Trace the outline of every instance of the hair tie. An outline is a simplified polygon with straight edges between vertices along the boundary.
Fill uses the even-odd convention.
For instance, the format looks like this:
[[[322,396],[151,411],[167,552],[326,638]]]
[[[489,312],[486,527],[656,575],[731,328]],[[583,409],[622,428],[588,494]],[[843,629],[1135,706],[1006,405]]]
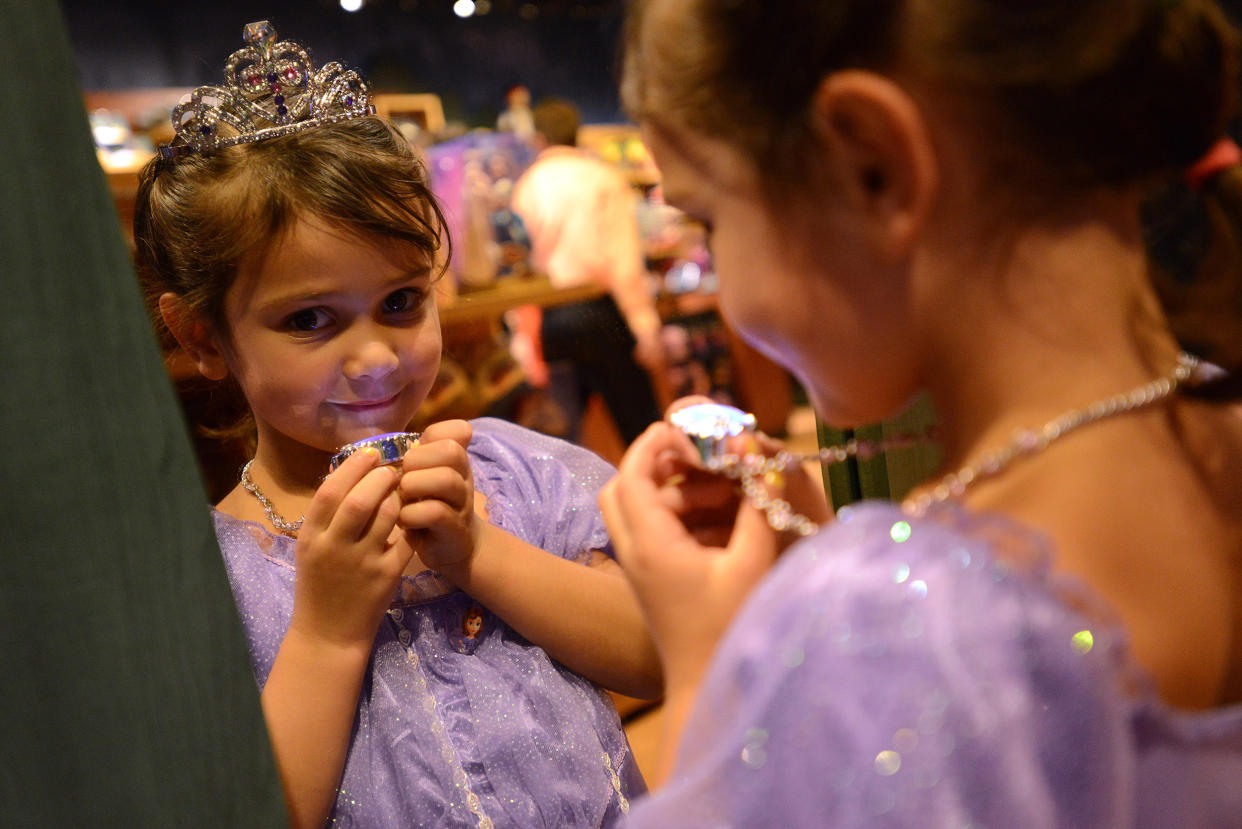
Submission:
[[[1185,171],[1185,179],[1190,187],[1196,190],[1201,189],[1213,178],[1226,170],[1242,164],[1242,149],[1231,137],[1225,136],[1220,139],[1196,162]]]

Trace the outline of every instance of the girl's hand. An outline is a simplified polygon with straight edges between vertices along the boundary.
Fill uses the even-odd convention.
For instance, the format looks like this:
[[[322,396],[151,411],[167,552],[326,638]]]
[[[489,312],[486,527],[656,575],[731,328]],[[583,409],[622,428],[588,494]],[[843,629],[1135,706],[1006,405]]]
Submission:
[[[472,429],[465,420],[452,420],[434,424],[423,430],[418,444],[405,453],[399,491],[402,504],[397,522],[405,530],[406,541],[425,565],[456,581],[455,574],[468,568],[475,553],[482,524],[475,510],[473,475],[466,450],[472,437]]]
[[[390,540],[402,504],[396,491],[399,476],[390,467],[375,468],[378,453],[372,450],[356,453],[325,478],[313,498],[295,546],[296,573],[293,614],[290,629],[315,640],[370,648],[383,613],[394,597],[401,574],[409,560],[409,551]]]
[[[666,682],[670,691],[695,689],[717,643],[746,597],[794,537],[771,529],[763,514],[738,496],[736,483],[698,468],[698,456],[688,438],[670,424],[654,424],[630,446],[617,475],[601,492],[600,503],[619,562],[635,589],[664,664]],[[798,469],[789,472],[783,496],[814,521],[826,520],[828,507],[812,481]],[[761,436],[747,450],[772,454],[779,444]]]

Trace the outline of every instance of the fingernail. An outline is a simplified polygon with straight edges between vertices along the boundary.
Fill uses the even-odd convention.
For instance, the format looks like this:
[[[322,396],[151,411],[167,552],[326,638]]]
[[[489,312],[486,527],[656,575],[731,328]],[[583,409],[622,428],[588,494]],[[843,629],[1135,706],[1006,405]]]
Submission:
[[[378,449],[374,447],[369,446],[364,448],[360,451],[372,460],[378,459],[381,455]]]

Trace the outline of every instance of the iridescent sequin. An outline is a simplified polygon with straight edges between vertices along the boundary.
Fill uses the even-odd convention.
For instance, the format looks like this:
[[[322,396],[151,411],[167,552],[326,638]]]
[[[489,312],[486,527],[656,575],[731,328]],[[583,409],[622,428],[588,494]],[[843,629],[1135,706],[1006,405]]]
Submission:
[[[893,750],[883,750],[876,755],[874,762],[876,773],[881,775],[888,776],[895,774],[900,770],[902,761],[901,754]]]

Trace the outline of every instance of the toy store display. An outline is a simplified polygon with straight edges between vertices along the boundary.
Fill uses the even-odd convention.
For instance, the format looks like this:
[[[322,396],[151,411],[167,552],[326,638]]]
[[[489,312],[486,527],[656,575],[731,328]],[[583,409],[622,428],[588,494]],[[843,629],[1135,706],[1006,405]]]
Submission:
[[[477,131],[426,149],[433,190],[440,201],[454,243],[450,271],[459,290],[466,291],[488,286],[503,278],[530,276],[530,242],[520,218],[509,207],[514,182],[533,159],[533,150],[513,134]]]

